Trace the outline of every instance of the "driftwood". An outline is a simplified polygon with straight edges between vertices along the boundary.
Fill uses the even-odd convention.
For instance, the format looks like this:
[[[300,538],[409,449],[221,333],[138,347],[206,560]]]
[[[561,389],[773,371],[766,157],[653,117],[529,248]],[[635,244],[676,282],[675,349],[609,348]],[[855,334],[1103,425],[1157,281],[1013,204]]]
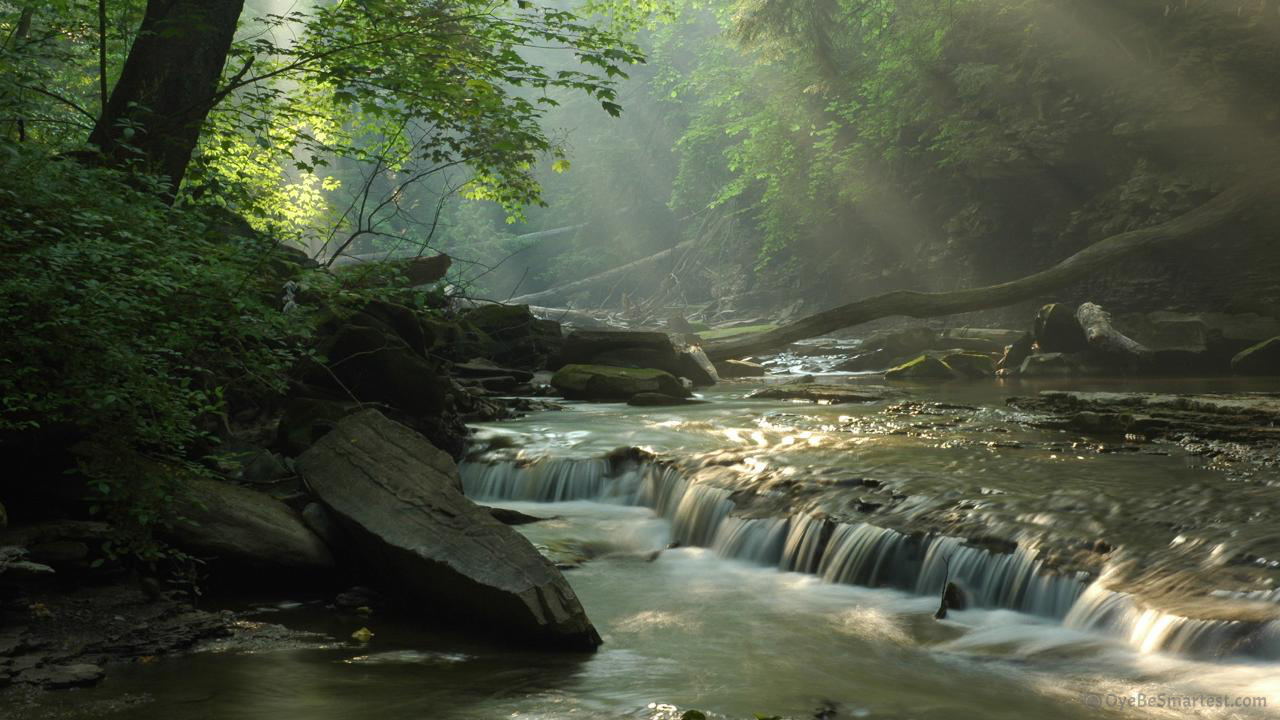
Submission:
[[[1076,318],[1084,332],[1086,340],[1091,350],[1108,357],[1135,362],[1141,362],[1149,358],[1151,353],[1149,349],[1115,329],[1111,322],[1110,315],[1099,306],[1093,303],[1084,303],[1077,309]]]
[[[609,270],[590,277],[543,291],[524,295],[507,300],[508,304],[537,304],[549,299],[565,296],[611,282],[616,282],[630,274],[638,272],[649,266],[670,258],[681,250],[691,247],[695,241],[689,240],[655,254]]]
[[[991,286],[946,292],[894,291],[824,311],[765,333],[709,344],[703,348],[714,362],[775,351],[797,341],[889,316],[934,317],[1001,307],[1043,296],[1047,292],[1066,287],[1125,258],[1191,237],[1221,225],[1275,194],[1280,178],[1280,173],[1273,170],[1230,188],[1192,211],[1156,226],[1123,233],[1101,240],[1047,269],[1022,278]]]

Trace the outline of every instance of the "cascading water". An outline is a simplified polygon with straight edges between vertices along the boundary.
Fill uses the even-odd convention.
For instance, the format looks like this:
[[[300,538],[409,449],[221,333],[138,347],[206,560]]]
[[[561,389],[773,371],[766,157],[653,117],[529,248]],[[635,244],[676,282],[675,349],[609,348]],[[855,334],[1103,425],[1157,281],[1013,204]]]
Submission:
[[[712,547],[715,552],[722,557],[739,559],[762,565],[777,565],[781,563],[790,523],[788,518],[744,518],[731,516],[723,519],[716,534]]]
[[[1129,596],[1106,590],[1085,575],[1061,575],[1048,571],[1029,548],[1019,547],[1007,553],[970,546],[960,538],[932,535],[910,535],[864,523],[838,523],[819,515],[801,513],[785,518],[748,518],[732,516],[735,506],[727,489],[690,481],[677,466],[655,462],[615,464],[605,459],[543,459],[525,462],[466,462],[460,468],[466,493],[477,500],[554,502],[587,499],[648,507],[670,522],[673,543],[710,548],[722,557],[820,576],[825,582],[896,589],[923,595],[939,595],[947,581],[958,584],[972,606],[1009,609],[1059,620],[1071,628],[1121,635],[1140,651],[1198,655],[1245,655],[1271,658],[1280,657],[1280,622],[1265,624],[1187,618],[1138,607]]]
[[[1210,657],[1233,655],[1242,655],[1270,659],[1280,659],[1280,621],[1258,622],[1195,619],[1140,606],[1131,595],[1106,589],[1101,579],[1087,588],[1065,617],[1064,623],[1067,627],[1123,635],[1132,646],[1143,652],[1166,652],[1183,655]]]

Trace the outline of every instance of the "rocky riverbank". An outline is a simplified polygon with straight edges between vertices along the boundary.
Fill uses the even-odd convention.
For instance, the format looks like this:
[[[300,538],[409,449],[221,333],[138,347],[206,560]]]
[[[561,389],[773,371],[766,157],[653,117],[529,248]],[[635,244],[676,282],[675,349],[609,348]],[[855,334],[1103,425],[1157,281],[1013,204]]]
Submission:
[[[813,572],[845,528],[872,527],[880,544],[908,554],[954,542],[990,562],[1015,557],[1037,577],[1064,578],[1080,589],[1102,578],[1145,606],[1205,621],[1241,620],[1239,603],[1213,601],[1216,593],[1256,597],[1276,588],[1271,548],[1256,508],[1273,504],[1280,409],[1273,395],[1042,392],[1009,399],[1014,415],[995,418],[981,405],[939,399],[920,387],[962,387],[1082,377],[1084,372],[1131,378],[1172,374],[1177,367],[1203,373],[1268,373],[1275,325],[1265,318],[1152,315],[1112,319],[1098,306],[1045,306],[1028,331],[914,326],[853,339],[807,341],[776,355],[712,365],[696,335],[561,328],[521,307],[483,306],[466,309],[448,321],[373,302],[358,314],[328,324],[318,341],[324,360],[306,369],[281,403],[240,409],[226,426],[213,480],[189,480],[176,501],[181,521],[166,525],[165,538],[185,559],[162,574],[131,569],[103,553],[114,532],[64,501],[58,517],[32,517],[29,497],[11,504],[12,526],[4,530],[4,628],[0,635],[0,682],[15,682],[13,692],[93,685],[114,662],[139,662],[247,631],[234,613],[210,612],[199,591],[302,586],[350,610],[372,611],[344,587],[373,586],[372,604],[432,623],[460,621],[479,627],[502,626],[504,640],[590,650],[600,639],[555,564],[565,564],[563,551],[540,554],[505,525],[536,521],[515,511],[487,511],[464,497],[454,461],[470,449],[468,464],[527,462],[497,437],[470,442],[466,425],[559,408],[548,396],[658,408],[708,400],[714,409],[727,390],[706,391],[725,375],[746,378],[731,397],[779,406],[746,447],[732,440],[713,450],[659,457],[634,449],[604,459],[595,483],[635,471],[672,478],[678,497],[719,514],[684,532],[681,543],[712,544],[721,520],[799,534]],[[776,432],[805,435],[824,452],[857,452],[868,437],[937,438],[945,450],[1044,458],[1116,455],[1165,457],[1168,445],[1221,466],[1234,487],[1117,488],[1118,495],[1053,484],[1052,476],[955,488],[930,475],[909,482],[785,460],[796,448],[768,440]],[[794,403],[857,408],[847,416],[821,419],[782,410]],[[896,578],[857,575],[865,584],[916,585],[926,576],[911,572]],[[1248,611],[1254,624],[1271,622],[1276,605],[1267,603]],[[1027,437],[1030,429],[1060,433],[1062,438]],[[1133,521],[1110,523],[1117,512]]]

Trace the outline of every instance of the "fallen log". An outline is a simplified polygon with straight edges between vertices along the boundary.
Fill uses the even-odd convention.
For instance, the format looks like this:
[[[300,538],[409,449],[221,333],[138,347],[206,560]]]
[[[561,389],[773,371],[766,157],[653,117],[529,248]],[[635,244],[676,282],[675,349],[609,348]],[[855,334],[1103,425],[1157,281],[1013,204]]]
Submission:
[[[713,362],[776,351],[794,342],[885,317],[904,316],[916,318],[935,317],[1002,307],[1035,298],[1070,285],[1120,260],[1215,228],[1276,193],[1280,173],[1271,171],[1227,189],[1197,208],[1159,225],[1114,235],[1091,245],[1050,268],[1019,279],[984,287],[944,292],[893,291],[821,312],[768,332],[709,344],[703,348]]]

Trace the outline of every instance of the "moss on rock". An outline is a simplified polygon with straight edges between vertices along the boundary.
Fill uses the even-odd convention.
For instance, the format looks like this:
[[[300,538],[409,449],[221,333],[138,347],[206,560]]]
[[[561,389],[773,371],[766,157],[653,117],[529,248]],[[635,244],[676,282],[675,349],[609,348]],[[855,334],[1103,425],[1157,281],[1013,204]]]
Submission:
[[[565,398],[588,400],[626,400],[642,393],[655,393],[676,397],[687,397],[691,394],[676,377],[662,370],[626,368],[598,365],[573,364],[561,368],[552,379],[551,383]]]

